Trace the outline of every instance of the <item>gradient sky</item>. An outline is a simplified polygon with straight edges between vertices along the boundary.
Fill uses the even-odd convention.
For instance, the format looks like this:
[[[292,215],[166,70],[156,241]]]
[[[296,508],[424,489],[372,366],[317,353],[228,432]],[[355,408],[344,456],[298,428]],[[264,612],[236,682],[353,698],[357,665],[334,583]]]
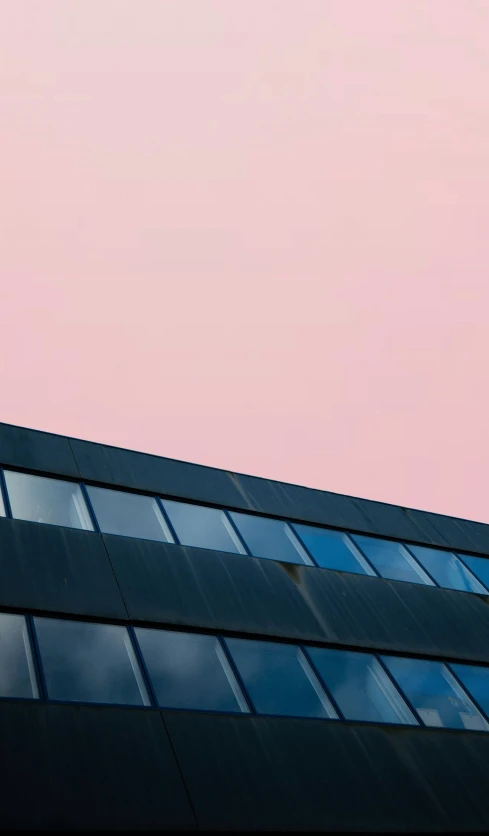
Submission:
[[[0,0],[0,420],[263,476],[489,522],[488,370],[489,346],[489,2],[481,0]]]

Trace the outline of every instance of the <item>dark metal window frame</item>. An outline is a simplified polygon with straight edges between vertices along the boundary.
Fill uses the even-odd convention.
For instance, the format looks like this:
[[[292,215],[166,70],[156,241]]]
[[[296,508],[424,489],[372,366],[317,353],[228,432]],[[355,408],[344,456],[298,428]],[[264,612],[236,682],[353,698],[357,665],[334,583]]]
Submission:
[[[140,622],[128,624],[105,619],[98,619],[63,615],[60,619],[57,615],[3,607],[1,613],[24,616],[26,620],[31,650],[40,697],[22,697],[0,696],[0,702],[43,702],[55,704],[72,704],[90,706],[104,706],[108,708],[129,708],[140,711],[157,710],[214,714],[223,714],[242,717],[257,716],[336,722],[359,725],[375,725],[404,728],[424,728],[434,732],[447,731],[455,733],[488,733],[487,730],[473,730],[428,726],[423,722],[410,699],[404,692],[383,662],[382,655],[436,662],[445,665],[461,689],[484,719],[489,723],[489,711],[485,711],[454,671],[452,664],[464,664],[489,670],[489,665],[485,663],[455,659],[447,659],[389,651],[385,651],[315,642],[296,642],[281,638],[277,639],[232,633],[213,632],[199,628],[159,624],[155,626]],[[150,702],[149,706],[121,703],[50,699],[48,695],[41,654],[34,623],[35,615],[57,620],[121,626],[127,629]],[[165,632],[184,632],[216,637],[219,642],[250,712],[225,712],[218,710],[170,707],[159,704],[152,683],[135,631],[140,625]],[[337,714],[337,718],[315,718],[298,715],[268,714],[257,712],[245,683],[225,641],[229,637],[239,638],[276,644],[286,644],[299,648]],[[308,652],[311,647],[330,649],[339,649],[344,652],[363,653],[376,659],[387,677],[411,712],[418,725],[346,718]]]
[[[174,540],[170,545],[183,545],[179,539],[163,504],[165,499],[186,504],[215,509],[224,512],[246,553],[243,557],[249,556],[259,560],[267,560],[271,559],[253,555],[247,543],[231,516],[231,511],[255,517],[283,522],[290,527],[292,533],[306,553],[311,562],[311,568],[318,568],[324,571],[344,571],[339,569],[334,570],[319,566],[311,552],[295,529],[294,524],[308,526],[315,529],[334,531],[344,534],[352,543],[372,570],[370,577],[385,579],[376,568],[359,544],[351,538],[351,534],[394,543],[404,546],[412,559],[432,581],[434,587],[467,594],[485,595],[485,593],[471,592],[464,590],[455,590],[450,587],[441,586],[410,549],[410,545],[431,549],[449,555],[455,555],[469,573],[489,594],[489,588],[471,569],[464,561],[464,554],[457,551],[421,543],[411,543],[390,537],[377,536],[363,531],[348,531],[340,527],[320,525],[304,521],[261,514],[245,509],[231,509],[208,503],[166,494],[160,494],[97,482],[87,482],[71,477],[66,477],[47,472],[38,472],[9,465],[0,467],[0,493],[4,503],[6,518],[16,519],[13,515],[5,479],[4,470],[38,476],[76,484],[80,486],[90,519],[93,526],[93,531],[69,526],[72,530],[83,531],[88,534],[102,534],[87,488],[91,486],[148,497],[156,501]],[[185,546],[185,548],[199,548],[211,551],[217,551],[204,546]],[[489,560],[489,555],[474,554],[467,555]],[[65,528],[54,523],[39,523],[43,525],[52,525]],[[302,561],[290,565],[307,566]],[[409,581],[393,579],[400,583],[413,583]],[[235,553],[222,551],[223,555]],[[346,574],[362,574],[348,572],[344,570]],[[146,539],[136,537],[133,539]]]

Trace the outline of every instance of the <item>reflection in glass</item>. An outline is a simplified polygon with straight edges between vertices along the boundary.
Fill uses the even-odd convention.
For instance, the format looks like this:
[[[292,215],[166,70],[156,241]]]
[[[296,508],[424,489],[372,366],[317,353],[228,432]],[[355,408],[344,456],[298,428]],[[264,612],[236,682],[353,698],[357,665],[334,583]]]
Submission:
[[[39,699],[39,695],[36,675],[25,617],[20,615],[1,613],[0,618],[0,697],[29,698]]]
[[[340,708],[346,719],[390,723],[417,724],[417,721],[400,694],[377,659],[372,654],[317,648],[308,648],[307,652],[314,663],[319,674]]]
[[[247,553],[224,511],[215,508],[168,500],[161,500],[181,544],[242,554]]]
[[[80,487],[77,483],[6,470],[4,472],[13,518],[89,530],[93,530],[91,519]]]
[[[150,702],[127,629],[121,626],[36,617],[34,620],[48,696],[51,700],[139,705],[149,705]]]
[[[5,517],[6,515],[6,511],[4,503],[4,501],[1,488],[0,489],[0,517]]]
[[[101,531],[110,534],[115,534],[172,543],[173,539],[167,524],[155,498],[148,496],[110,489],[87,486],[87,491],[91,502]]]
[[[142,628],[136,628],[136,634],[158,703],[162,707],[230,712],[248,712],[249,709],[224,651],[217,637],[209,635]]]
[[[375,575],[374,571],[349,537],[343,532],[293,523],[292,527],[307,548],[318,565],[323,568],[369,575]]]
[[[488,724],[463,690],[446,666],[442,662],[396,657],[383,656],[382,659],[393,676],[416,710],[424,724],[428,726],[438,726],[447,728],[489,730]]]
[[[463,562],[476,577],[480,581],[485,585],[486,590],[489,589],[489,558],[476,557],[467,555],[460,555],[460,558]]]
[[[478,704],[487,715],[489,711],[489,668],[472,665],[455,664],[451,663],[450,667],[458,677],[471,696],[476,700]]]
[[[368,536],[355,535],[351,534],[352,538],[375,567],[382,577],[392,579],[434,586],[433,582],[413,557],[401,543]]]
[[[485,589],[474,576],[453,553],[424,547],[410,545],[409,549],[432,576],[441,587],[463,591],[487,594]]]
[[[226,639],[227,645],[254,705],[257,713],[309,717],[320,717],[337,718],[337,714],[312,669],[302,650],[297,646],[279,643],[237,639]]]
[[[288,524],[280,520],[233,512],[229,513],[253,556],[267,558],[283,562],[312,564],[311,560]]]

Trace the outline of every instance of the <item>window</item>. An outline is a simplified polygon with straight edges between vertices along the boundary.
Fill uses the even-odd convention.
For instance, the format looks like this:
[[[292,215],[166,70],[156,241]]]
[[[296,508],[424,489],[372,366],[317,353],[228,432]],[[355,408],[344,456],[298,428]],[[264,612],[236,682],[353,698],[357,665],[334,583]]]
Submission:
[[[450,667],[462,683],[472,697],[476,700],[478,704],[487,715],[489,712],[489,668],[480,666],[471,665],[455,664],[451,663]]]
[[[153,497],[116,490],[87,486],[87,491],[91,502],[101,531],[110,534],[115,534],[172,543],[173,539],[167,524],[157,502]]]
[[[293,523],[292,527],[320,567],[342,571],[370,575],[375,575],[374,571],[351,540],[345,533],[306,525],[302,525]]]
[[[13,518],[89,530],[93,530],[91,519],[80,487],[77,483],[11,471],[4,472]]]
[[[218,509],[181,502],[166,500],[161,500],[181,544],[187,546],[194,546],[242,554],[247,553],[233,527],[224,511]]]
[[[320,676],[334,698],[345,718],[349,720],[355,720],[390,723],[417,724],[417,720],[409,709],[404,700],[375,656],[367,653],[351,652],[330,649],[308,648],[307,652],[315,665]]]
[[[0,696],[6,697],[39,699],[39,693],[25,616],[0,613]]]
[[[351,535],[354,541],[373,564],[382,577],[392,579],[434,586],[433,582],[403,545],[397,542],[367,536]]]
[[[476,557],[467,555],[459,555],[460,559],[478,579],[480,581],[484,584],[487,589],[489,589],[489,558]]]
[[[288,715],[292,716],[337,718],[337,714],[313,671],[302,650],[294,645],[239,639],[226,639],[227,644],[257,712],[263,714]]]
[[[0,613],[0,698],[105,704],[145,707],[157,706],[170,709],[285,716],[436,727],[489,732],[489,681],[489,665],[458,664],[364,652],[251,639],[226,638],[215,635],[144,627],[130,628],[118,625],[35,616],[33,620],[44,693],[38,687],[36,664],[30,641],[30,623],[25,615]],[[152,688],[147,688],[148,677]]]
[[[219,639],[215,636],[172,631],[137,628],[136,634],[159,705],[163,707],[231,712],[248,712],[249,708],[239,686]]]
[[[424,547],[409,545],[410,549],[418,560],[428,571],[441,587],[469,592],[487,594],[486,590],[459,559],[453,553]]]
[[[4,517],[6,516],[6,512],[1,487],[0,488],[0,517]]]
[[[48,696],[51,700],[139,705],[149,705],[150,702],[127,628],[121,626],[36,617],[34,620]]]
[[[383,656],[383,661],[416,710],[424,725],[463,729],[489,730],[489,726],[447,667],[442,662]]]
[[[252,554],[257,557],[267,558],[283,562],[312,564],[311,560],[288,524],[279,520],[234,512],[229,513]]]

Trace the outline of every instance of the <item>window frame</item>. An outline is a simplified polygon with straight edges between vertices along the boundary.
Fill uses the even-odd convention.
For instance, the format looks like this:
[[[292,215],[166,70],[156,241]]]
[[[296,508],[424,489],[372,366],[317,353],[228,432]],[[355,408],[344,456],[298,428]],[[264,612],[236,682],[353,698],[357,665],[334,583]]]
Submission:
[[[386,652],[381,655],[423,662],[433,662],[438,663],[447,668],[462,691],[474,705],[484,721],[489,725],[489,712],[484,712],[473,697],[454,672],[449,661],[438,657],[424,657],[403,654],[399,653]],[[472,729],[458,728],[450,726],[445,726],[427,725],[419,714],[414,705],[411,699],[402,689],[381,658],[381,662],[400,692],[403,696],[415,716],[418,720],[420,727],[424,729],[439,730],[447,732],[472,733],[478,733],[489,734],[489,729]],[[489,665],[480,664],[481,667],[487,667],[489,671]]]
[[[247,544],[235,524],[228,509],[224,507],[195,502],[185,499],[180,498],[168,497],[161,495],[156,495],[155,497],[164,516],[176,544],[186,548],[195,548],[241,557],[246,557],[253,556],[250,551]],[[205,508],[222,512],[233,530],[244,551],[243,553],[235,552],[230,552],[225,550],[217,549],[207,546],[194,544],[190,545],[182,543],[171,520],[170,516],[164,505],[165,501],[195,506],[201,508]]]
[[[383,661],[382,655],[420,661],[437,662],[445,666],[458,685],[489,726],[489,710],[485,711],[453,669],[453,665],[460,664],[489,671],[489,662],[473,661],[413,654],[333,643],[301,642],[283,638],[231,632],[214,631],[191,626],[155,624],[151,622],[125,622],[121,620],[52,613],[38,612],[34,613],[24,608],[6,609],[1,608],[0,612],[9,615],[19,615],[25,618],[39,697],[0,696],[0,702],[21,702],[113,708],[127,708],[138,711],[181,712],[216,714],[235,717],[271,717],[284,720],[291,719],[318,722],[340,722],[352,725],[420,729],[428,729],[433,733],[472,733],[489,734],[489,730],[430,726],[424,723],[409,697],[400,686]],[[52,620],[123,627],[127,630],[149,700],[149,705],[53,699],[48,696],[40,648],[34,624],[35,616]],[[135,632],[136,627],[165,631],[191,633],[213,637],[217,639],[224,653],[249,710],[232,712],[214,709],[163,707],[158,703],[149,672]],[[229,637],[278,645],[284,644],[295,647],[302,652],[314,675],[337,714],[337,718],[325,717],[309,717],[301,715],[264,713],[256,711],[253,701],[226,642]],[[347,719],[309,654],[309,648],[339,650],[345,653],[358,653],[374,657],[417,721],[419,725],[358,719]]]
[[[92,517],[95,522],[96,532],[103,535],[127,537],[129,539],[161,543],[165,545],[180,545],[174,530],[162,504],[159,496],[129,489],[97,484],[82,482],[81,485]],[[94,505],[90,497],[89,491],[89,487],[93,488],[128,494],[134,496],[143,496],[155,501],[158,509],[163,518],[165,524],[169,530],[170,535],[173,539],[172,541],[158,540],[151,538],[134,535],[109,532],[102,530],[98,521]]]
[[[145,668],[141,663],[140,656],[140,649],[135,638],[132,624],[82,617],[76,617],[51,613],[43,614],[36,613],[35,615],[29,614],[33,647],[33,656],[35,650],[39,674],[40,691],[44,696],[38,700],[49,704],[64,705],[76,705],[113,708],[128,708],[136,710],[153,710],[159,706],[154,701],[152,687]],[[49,697],[40,646],[34,622],[35,617],[61,621],[95,624],[102,626],[118,626],[126,629],[130,640],[149,699],[149,705],[139,705],[131,703],[115,702],[107,702],[80,700],[57,699]]]
[[[0,614],[22,616],[25,620],[30,651],[38,693],[38,697],[20,697],[16,696],[0,695],[0,702],[17,702],[40,703],[46,702],[46,694],[44,688],[44,683],[41,674],[39,663],[39,656],[33,633],[33,624],[31,612],[23,609],[16,608],[15,610],[0,609]]]
[[[144,669],[147,681],[150,683],[151,691],[148,687],[152,704],[158,711],[169,711],[214,714],[237,717],[246,716],[257,716],[241,676],[228,649],[223,634],[210,632],[203,629],[193,629],[179,625],[164,626],[160,625],[156,627],[148,624],[131,626],[134,637],[134,641],[137,646],[141,664]],[[248,709],[247,713],[238,710],[224,712],[217,709],[180,707],[176,706],[164,706],[159,703],[143,653],[137,636],[136,629],[145,629],[166,632],[172,632],[208,636],[216,639],[234,676]]]
[[[238,533],[247,550],[248,554],[255,559],[265,560],[275,562],[284,562],[291,565],[302,566],[311,566],[315,568],[320,568],[301,538],[296,531],[292,520],[263,514],[259,514],[245,510],[225,509],[226,512],[231,522]],[[249,545],[246,540],[245,536],[240,532],[237,524],[232,517],[233,513],[253,518],[282,523],[290,530],[294,538],[297,540],[300,547],[305,553],[310,562],[309,564],[304,561],[299,562],[285,561],[281,561],[276,558],[271,558],[260,555],[254,555]],[[291,542],[293,546],[293,540]]]
[[[87,534],[101,533],[83,481],[72,477],[59,476],[55,474],[43,471],[35,472],[16,467],[0,465],[0,491],[2,495],[5,511],[5,516],[0,518],[16,520],[20,522],[26,522],[38,525],[44,525],[77,531],[81,531]],[[27,520],[15,516],[13,512],[6,480],[5,475],[5,471],[21,474],[26,476],[37,477],[77,485],[80,489],[90,521],[92,525],[92,529],[86,529],[79,527],[63,525],[58,523],[48,522],[40,522],[33,520]]]
[[[344,722],[357,724],[374,725],[385,725],[404,728],[418,728],[423,726],[416,711],[408,698],[404,693],[384,663],[379,652],[362,648],[340,647],[309,645],[305,645],[304,648],[306,655],[318,678],[336,709],[340,719]],[[361,719],[352,719],[345,716],[339,704],[334,697],[329,687],[321,675],[317,666],[309,652],[309,647],[313,647],[316,649],[338,650],[344,653],[358,653],[373,657],[379,664],[382,670],[412,714],[417,723],[412,724],[404,723],[391,723]]]
[[[148,541],[168,545],[177,545],[191,549],[196,548],[227,555],[280,562],[277,558],[269,558],[258,556],[253,554],[233,518],[232,513],[240,514],[281,523],[288,527],[307,557],[309,563],[304,562],[290,563],[300,567],[308,566],[328,572],[332,571],[361,576],[360,573],[320,566],[298,532],[296,526],[306,526],[342,534],[349,539],[372,570],[372,574],[363,577],[373,577],[397,583],[416,583],[413,581],[383,577],[354,537],[370,537],[399,545],[406,549],[410,557],[431,580],[434,588],[474,595],[489,596],[489,584],[485,584],[465,562],[463,553],[445,548],[438,548],[430,544],[412,543],[390,537],[384,537],[364,532],[355,532],[344,528],[328,525],[321,525],[302,520],[263,514],[245,509],[230,508],[205,502],[199,502],[187,497],[160,494],[101,482],[88,481],[44,471],[34,471],[15,466],[1,464],[0,469],[0,492],[5,512],[4,519],[20,519],[13,515],[4,470],[27,475],[51,479],[79,486],[93,530],[47,522],[36,523],[42,525],[50,525],[91,534],[103,534],[88,492],[88,487],[99,488],[144,496],[155,500],[175,543],[155,540]],[[244,550],[243,554],[210,548],[206,546],[186,546],[181,542],[164,506],[165,500],[212,509],[223,512]],[[428,548],[447,555],[454,555],[466,570],[485,591],[481,592],[442,586],[414,553],[413,547]],[[489,561],[489,555],[474,554],[470,556]],[[147,540],[147,538],[132,537],[137,540]],[[133,535],[117,535],[129,538]],[[415,584],[420,587],[426,584]]]
[[[473,595],[489,595],[489,588],[475,574],[463,560],[458,553],[450,549],[436,548],[432,545],[420,544],[411,544],[412,548],[408,544],[404,544],[415,560],[419,563],[421,567],[432,579],[436,587],[454,592],[460,592]],[[413,548],[418,548],[425,549],[452,556],[459,560],[463,567],[477,582],[486,592],[473,591],[444,586],[431,574],[430,570],[426,568],[419,558],[413,553]],[[489,557],[481,557],[481,559],[489,559]]]
[[[356,575],[363,577],[373,577],[380,578],[382,577],[371,561],[353,539],[350,532],[345,529],[334,528],[330,526],[322,526],[309,523],[298,522],[294,520],[287,520],[289,525],[312,561],[312,565],[316,568],[322,569],[325,571],[333,571]],[[347,569],[337,569],[321,566],[317,561],[310,549],[302,538],[299,531],[297,531],[296,526],[305,526],[315,529],[330,531],[344,535],[352,544],[355,549],[360,552],[361,557],[368,565],[372,571],[371,575],[365,574],[358,572],[352,572]]]

